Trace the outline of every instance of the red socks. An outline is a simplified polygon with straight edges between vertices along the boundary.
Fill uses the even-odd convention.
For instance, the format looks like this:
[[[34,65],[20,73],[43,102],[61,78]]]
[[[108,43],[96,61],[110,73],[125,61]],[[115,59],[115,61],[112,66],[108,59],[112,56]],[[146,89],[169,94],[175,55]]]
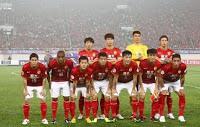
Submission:
[[[185,102],[185,96],[179,96],[179,116],[184,116]]]
[[[132,104],[132,113],[133,117],[136,117],[137,115],[138,104],[138,100],[132,100],[131,106]]]
[[[86,118],[89,118],[90,114],[90,112],[91,102],[87,100],[85,100],[85,112]]]
[[[159,113],[159,101],[157,100],[153,100],[152,103],[151,116],[153,119],[155,115],[157,113]]]
[[[144,101],[142,100],[140,100],[138,105],[140,116],[141,117],[145,116],[144,115]]]
[[[64,101],[63,104],[64,109],[65,119],[68,119],[68,115],[70,110],[70,102],[68,101]]]
[[[116,110],[116,114],[119,114],[119,109],[120,105],[119,98],[117,98],[117,105]]]
[[[97,118],[98,106],[98,101],[97,100],[93,100],[91,103],[91,104],[93,115],[94,118]]]
[[[24,119],[29,119],[29,118],[30,105],[29,104],[25,104],[24,103],[23,108]]]
[[[171,95],[167,95],[167,103],[168,109],[168,113],[172,113],[172,100]]]
[[[111,100],[110,106],[111,106],[112,113],[112,117],[115,118],[116,118],[117,112],[116,114],[117,110],[117,100]]]
[[[160,94],[159,100],[160,110],[160,115],[163,116],[164,116],[164,112],[165,102],[166,95]]]
[[[110,100],[105,100],[104,105],[104,114],[108,119],[109,115],[110,107],[110,102],[111,104]]]
[[[58,102],[56,101],[52,101],[51,105],[52,111],[52,119],[55,120],[56,118],[57,110]]]
[[[104,107],[105,99],[103,93],[100,101],[101,113],[102,114],[104,114]]]
[[[75,116],[75,103],[76,102],[72,101],[70,103],[70,108],[71,118],[74,118]]]
[[[81,114],[83,114],[84,102],[84,97],[81,95],[79,99],[79,110]]]
[[[47,108],[47,104],[44,102],[42,103],[40,103],[41,117],[42,119],[46,119]]]

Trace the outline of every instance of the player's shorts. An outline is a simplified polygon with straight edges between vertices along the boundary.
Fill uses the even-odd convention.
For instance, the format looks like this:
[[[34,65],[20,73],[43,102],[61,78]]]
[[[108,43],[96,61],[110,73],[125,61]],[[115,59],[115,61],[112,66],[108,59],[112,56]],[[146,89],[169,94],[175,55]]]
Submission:
[[[75,93],[76,98],[77,97],[79,92],[81,93],[83,97],[86,97],[87,90],[86,87],[77,87]]]
[[[108,80],[96,81],[95,79],[94,84],[94,88],[97,94],[100,90],[104,95],[109,96],[111,95],[106,95],[106,94],[108,87],[109,81]]]
[[[126,89],[128,92],[130,96],[131,96],[133,85],[133,80],[131,81],[126,83],[122,83],[118,82],[116,85],[116,90],[118,92],[113,95],[118,96],[119,96],[120,92],[124,89]]]
[[[35,94],[36,96],[36,97],[41,99],[45,99],[45,97],[40,94],[42,92],[43,88],[42,86],[27,86],[27,91],[29,95],[27,95],[26,94],[25,99],[30,99],[34,97]]]
[[[143,83],[144,91],[146,94],[147,89],[150,90],[151,94],[153,94],[155,89],[155,83],[151,83],[149,84]]]
[[[173,87],[169,87],[168,90],[170,93],[174,92],[174,91]]]
[[[69,97],[70,95],[70,91],[69,82],[67,81],[63,82],[51,82],[51,97],[53,98],[57,98],[61,95],[65,97]]]
[[[163,86],[162,90],[167,90],[168,92],[169,88],[174,90],[174,91],[179,92],[180,88],[181,90],[181,84],[179,79],[178,81],[174,82],[164,83],[164,88]],[[171,87],[172,88],[170,88],[170,87]]]

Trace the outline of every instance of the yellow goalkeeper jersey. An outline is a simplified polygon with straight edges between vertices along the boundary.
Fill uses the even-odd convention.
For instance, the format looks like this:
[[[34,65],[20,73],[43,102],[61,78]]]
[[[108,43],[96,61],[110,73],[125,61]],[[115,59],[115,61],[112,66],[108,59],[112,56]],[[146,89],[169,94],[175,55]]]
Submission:
[[[147,57],[147,53],[148,47],[146,45],[142,44],[132,44],[128,45],[126,49],[130,51],[131,51],[132,55],[132,59],[135,60],[139,65],[140,60],[139,62],[138,58],[142,57],[142,59],[146,59]]]

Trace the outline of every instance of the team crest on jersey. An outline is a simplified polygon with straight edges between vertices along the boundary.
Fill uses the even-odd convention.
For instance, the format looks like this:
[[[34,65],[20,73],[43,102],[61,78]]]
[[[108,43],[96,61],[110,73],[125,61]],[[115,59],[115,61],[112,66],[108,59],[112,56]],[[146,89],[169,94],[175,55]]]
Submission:
[[[85,74],[85,77],[89,76],[87,75],[89,74]]]
[[[154,67],[154,70],[157,70],[157,67]]]
[[[129,68],[129,72],[133,71],[132,70],[132,68]]]
[[[41,74],[41,71],[39,70],[38,69],[37,74]]]
[[[105,70],[106,74],[108,71],[107,67]]]
[[[115,68],[111,70],[113,71],[111,72],[116,73],[116,69]]]
[[[65,66],[64,69],[67,69],[68,67],[69,66]]]
[[[114,55],[118,54],[117,53],[117,51],[114,51]]]
[[[161,74],[163,75],[165,73],[162,69]]]
[[[72,74],[71,77],[72,80],[75,78]]]
[[[95,55],[97,54],[93,53],[93,57],[97,56]]]
[[[181,74],[181,70],[178,70],[178,73]]]
[[[171,52],[168,52],[168,56],[171,55]]]

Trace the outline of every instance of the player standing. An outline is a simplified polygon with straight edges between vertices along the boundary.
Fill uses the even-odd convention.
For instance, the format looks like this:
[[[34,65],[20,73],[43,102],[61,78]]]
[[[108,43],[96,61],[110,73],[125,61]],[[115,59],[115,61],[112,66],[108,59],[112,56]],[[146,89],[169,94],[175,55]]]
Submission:
[[[67,123],[71,122],[70,121],[68,117],[68,113],[70,112],[70,107],[71,105],[69,100],[70,92],[70,88],[69,83],[70,73],[73,67],[73,63],[70,59],[66,59],[65,56],[65,52],[61,50],[57,52],[57,56],[55,59],[51,60],[49,64],[48,65],[48,81],[51,88],[51,96],[52,100],[51,104],[52,112],[52,123],[55,124],[56,122],[56,118],[58,103],[58,97],[60,96],[60,92],[62,95],[64,100],[63,105],[65,117],[65,122]],[[50,71],[51,73],[51,74],[49,73]]]
[[[48,122],[46,118],[47,106],[46,102],[45,101],[45,80],[47,76],[46,67],[42,63],[38,62],[38,56],[36,53],[32,53],[30,56],[29,62],[24,65],[23,64],[21,75],[23,77],[24,89],[24,100],[23,109],[24,119],[22,123],[24,125],[26,125],[30,123],[29,119],[30,103],[29,101],[32,97],[33,99],[34,92],[36,92],[37,98],[41,99],[40,100],[40,108],[41,112],[42,124],[48,124]]]
[[[159,39],[160,43],[160,47],[158,48],[157,49],[157,59],[160,61],[163,66],[166,64],[170,63],[172,59],[172,55],[174,54],[174,51],[168,47],[168,37],[166,35],[162,35]],[[172,112],[172,103],[171,92],[173,92],[173,90],[170,86],[169,91],[169,95],[167,95],[167,99],[166,99],[168,110],[168,112],[167,117],[171,119],[175,119],[175,118]],[[157,116],[159,117],[158,113]]]
[[[169,63],[163,66],[160,71],[158,80],[161,88],[160,101],[159,99],[160,103],[160,122],[165,122],[164,112],[165,100],[166,96],[168,92],[169,87],[172,87],[175,92],[176,92],[179,97],[179,115],[178,120],[181,122],[185,122],[184,116],[185,102],[184,84],[185,80],[186,68],[187,68],[185,64],[181,62],[181,58],[180,54],[173,54],[172,57],[172,62]]]

